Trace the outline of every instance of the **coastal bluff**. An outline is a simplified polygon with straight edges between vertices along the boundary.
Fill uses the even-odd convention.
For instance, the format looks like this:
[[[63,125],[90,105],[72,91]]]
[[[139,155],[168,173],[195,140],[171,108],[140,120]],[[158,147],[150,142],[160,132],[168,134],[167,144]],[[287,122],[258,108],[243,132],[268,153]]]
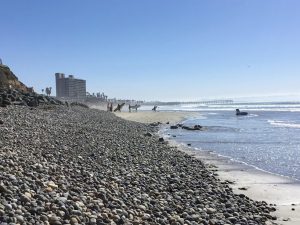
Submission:
[[[124,120],[109,112],[75,106],[56,105],[49,108],[38,107],[34,108],[9,105],[0,109],[0,216],[1,224],[37,224],[58,225],[69,224],[114,225],[118,224],[135,225],[144,224],[201,225],[223,225],[227,224],[256,225],[273,224],[274,217],[270,214],[276,208],[262,201],[255,201],[242,194],[235,194],[226,182],[222,182],[215,173],[208,169],[203,162],[183,152],[163,141],[159,141],[156,128],[146,124]]]
[[[20,81],[19,81],[17,76],[12,72],[8,66],[0,64],[0,89],[15,89],[22,92],[27,93],[31,91],[31,89],[29,88],[24,84]]]
[[[20,81],[16,75],[12,72],[8,66],[0,64],[0,107],[6,107],[12,105],[24,106],[35,107],[42,105],[62,105],[67,103],[63,102],[53,97],[39,94],[34,92],[33,88],[28,87]],[[75,102],[70,104],[76,104]]]

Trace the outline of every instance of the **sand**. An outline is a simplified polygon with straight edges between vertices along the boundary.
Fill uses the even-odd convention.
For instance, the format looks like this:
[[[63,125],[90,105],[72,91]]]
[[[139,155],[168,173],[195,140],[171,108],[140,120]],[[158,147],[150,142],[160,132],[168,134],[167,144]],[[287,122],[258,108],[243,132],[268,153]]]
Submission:
[[[265,201],[271,204],[275,204],[277,211],[272,214],[278,218],[276,222],[283,225],[300,225],[300,182],[281,176],[268,173],[254,168],[238,162],[234,162],[228,158],[219,156],[208,151],[196,151],[171,141],[171,144],[179,146],[179,149],[189,154],[191,154],[205,162],[208,166],[218,174],[221,181],[229,181],[231,186],[236,194],[242,193],[255,200],[260,201]],[[114,113],[118,116],[128,120],[145,123],[160,122],[164,123],[169,122],[172,124],[178,123],[188,118],[199,115],[199,113],[193,112],[160,112],[141,111],[129,113],[129,112]]]
[[[199,113],[195,112],[181,112],[183,111],[178,112],[158,111],[157,112],[149,111],[128,112],[122,112],[117,112],[114,114],[124,119],[137,122],[148,123],[159,122],[164,123],[164,124],[168,122],[172,124],[185,120],[185,119],[199,115]]]
[[[222,181],[229,181],[234,183],[229,185],[232,187],[234,192],[238,194],[242,193],[255,200],[260,201],[265,201],[271,204],[276,204],[277,211],[272,214],[278,218],[277,223],[285,225],[300,225],[300,182],[281,176],[269,173],[259,170],[240,162],[234,162],[228,158],[219,156],[209,151],[196,151],[191,148],[181,146],[180,148],[187,153],[191,154],[205,162],[208,166],[217,173]]]
[[[128,112],[128,105],[126,105],[122,108],[122,112],[114,112],[116,116],[120,117],[127,120],[132,121],[144,123],[148,123],[159,122],[164,123],[164,124],[168,122],[171,123],[176,123],[180,121],[183,121],[184,119],[193,117],[199,115],[199,113],[195,112],[185,112],[179,111],[175,112],[163,111],[155,111],[157,112],[149,111],[145,111],[137,110],[139,111],[132,110],[132,112]],[[89,104],[89,107],[100,110],[102,110],[106,111],[107,109],[107,105],[106,103],[102,103],[100,104]],[[116,103],[113,107],[115,108]]]

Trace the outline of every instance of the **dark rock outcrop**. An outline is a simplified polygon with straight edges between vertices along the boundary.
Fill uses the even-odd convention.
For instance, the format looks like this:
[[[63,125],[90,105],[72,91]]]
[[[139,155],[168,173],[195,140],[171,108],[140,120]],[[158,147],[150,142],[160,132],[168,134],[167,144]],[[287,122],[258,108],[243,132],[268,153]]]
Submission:
[[[202,128],[202,126],[200,125],[195,125],[194,127],[184,126],[182,126],[182,129],[189,130],[201,130]]]
[[[161,122],[152,122],[154,123],[150,123],[149,125],[155,127],[161,125]]]
[[[236,109],[236,116],[244,116],[248,115],[248,112],[243,112],[238,109]]]
[[[4,65],[0,65],[0,88],[3,89],[15,89],[23,92],[26,93],[32,92],[32,88],[28,88],[26,85],[19,81],[16,75],[11,71],[9,67]]]
[[[41,95],[34,93],[26,93],[19,90],[13,89],[0,89],[0,107],[5,107],[11,105],[19,105],[23,106],[36,107],[40,105],[62,105],[66,103],[52,97]]]
[[[159,140],[159,142],[164,142],[164,138],[160,137]]]
[[[33,91],[33,88],[29,88],[24,84],[18,80],[17,76],[10,70],[10,68],[4,65],[0,65],[0,107],[5,107],[11,105],[27,106],[32,107],[36,107],[40,105],[62,105],[66,104],[68,107],[68,103],[63,102],[55,98],[48,96],[38,94]],[[73,102],[70,106],[80,106],[85,108],[89,107],[81,103]]]

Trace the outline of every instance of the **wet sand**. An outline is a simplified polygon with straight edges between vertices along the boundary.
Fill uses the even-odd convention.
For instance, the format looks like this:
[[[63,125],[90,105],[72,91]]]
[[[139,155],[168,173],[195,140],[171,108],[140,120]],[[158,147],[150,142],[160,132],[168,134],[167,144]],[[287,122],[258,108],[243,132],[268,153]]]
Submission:
[[[179,148],[183,151],[201,160],[206,163],[207,167],[219,175],[220,180],[224,181],[228,181],[236,194],[244,194],[252,199],[259,201],[265,201],[270,204],[275,204],[277,210],[272,214],[278,218],[277,223],[285,225],[300,225],[300,181],[296,181],[285,177],[265,172],[240,162],[233,161],[226,157],[219,156],[209,151],[198,151],[181,145]]]
[[[208,167],[218,175],[221,181],[227,181],[233,189],[236,194],[243,194],[257,201],[265,201],[271,204],[275,204],[277,211],[272,214],[278,218],[276,222],[283,225],[300,225],[300,182],[281,176],[269,173],[259,170],[240,162],[233,161],[228,158],[219,156],[208,151],[198,151],[179,144],[174,141],[170,141],[170,144],[178,146],[180,150],[192,155],[206,163]],[[128,112],[116,113],[116,115],[128,120],[147,123],[156,122],[160,122],[164,123],[169,122],[172,124],[178,123],[187,118],[199,115],[199,113],[187,112],[152,112],[146,111],[144,112],[137,112],[130,113]]]

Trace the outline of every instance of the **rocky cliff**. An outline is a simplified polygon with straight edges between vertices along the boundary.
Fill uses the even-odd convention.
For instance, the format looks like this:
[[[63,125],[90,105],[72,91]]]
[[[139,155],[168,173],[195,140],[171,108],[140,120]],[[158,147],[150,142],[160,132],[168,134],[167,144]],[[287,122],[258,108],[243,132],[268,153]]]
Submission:
[[[14,89],[27,93],[31,91],[32,90],[18,80],[17,76],[11,71],[9,67],[4,65],[0,65],[0,89],[10,89],[8,88]]]

